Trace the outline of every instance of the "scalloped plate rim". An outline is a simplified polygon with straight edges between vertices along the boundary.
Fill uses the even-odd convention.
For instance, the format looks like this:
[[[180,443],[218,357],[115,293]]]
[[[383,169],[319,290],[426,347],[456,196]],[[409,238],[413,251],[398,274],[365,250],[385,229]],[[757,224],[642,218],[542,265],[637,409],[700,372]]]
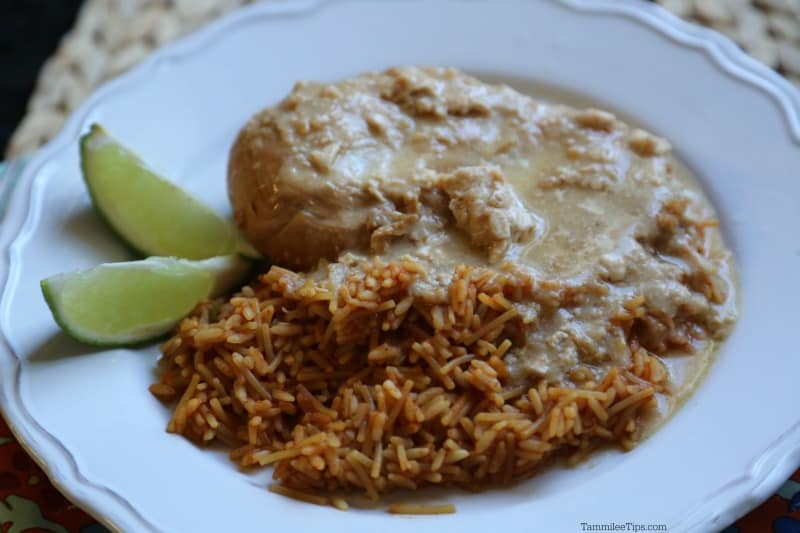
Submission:
[[[38,196],[34,194],[40,171],[57,155],[76,143],[80,135],[80,127],[98,105],[118,92],[133,89],[162,64],[168,64],[199,53],[229,30],[241,24],[250,24],[263,17],[299,15],[348,0],[285,0],[272,3],[252,4],[226,15],[202,28],[163,47],[128,72],[102,85],[71,115],[59,133],[30,159],[11,196],[11,201],[0,231],[0,278],[2,282],[0,305],[5,305],[6,295],[18,275],[13,266],[18,253],[18,244],[35,225],[39,212],[33,208]],[[7,326],[4,313],[0,321],[0,363],[13,371],[0,373],[0,409],[15,436],[60,491],[112,530],[159,529],[119,494],[88,479],[82,474],[69,450],[36,421],[27,411],[19,394],[20,359],[13,349],[5,333]],[[721,34],[682,20],[656,5],[635,0],[542,0],[561,4],[577,11],[626,17],[667,37],[678,45],[699,51],[712,59],[713,65],[737,81],[749,84],[767,95],[780,107],[790,136],[795,144],[800,145],[800,93],[786,80],[740,50],[736,44]],[[675,529],[690,530],[710,522],[717,523],[723,518],[732,520],[755,507],[778,488],[800,462],[800,441],[800,419],[755,458],[747,472],[735,477],[672,524]],[[733,499],[727,491],[739,487],[751,487],[748,492]],[[114,501],[115,509],[105,507],[96,500],[109,496]],[[712,502],[728,498],[725,508],[721,512]]]

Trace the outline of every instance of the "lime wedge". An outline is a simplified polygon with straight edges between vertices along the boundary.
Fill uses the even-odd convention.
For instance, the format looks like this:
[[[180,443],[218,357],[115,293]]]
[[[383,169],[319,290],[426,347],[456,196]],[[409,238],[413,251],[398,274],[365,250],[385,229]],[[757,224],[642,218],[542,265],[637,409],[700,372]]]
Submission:
[[[251,262],[234,255],[198,261],[172,258],[156,257],[138,261],[102,264],[93,268],[54,276],[41,281],[41,288],[46,301],[56,321],[65,332],[79,341],[102,346],[119,346],[140,344],[155,339],[170,330],[204,298],[221,294],[242,281],[251,268]]]
[[[211,208],[155,173],[134,153],[112,138],[101,126],[94,124],[88,133],[81,138],[81,165],[84,178],[96,209],[118,235],[132,248],[143,255],[181,257],[191,259],[201,259],[237,253],[250,257],[258,257],[258,253],[242,239],[234,223],[216,213]]]

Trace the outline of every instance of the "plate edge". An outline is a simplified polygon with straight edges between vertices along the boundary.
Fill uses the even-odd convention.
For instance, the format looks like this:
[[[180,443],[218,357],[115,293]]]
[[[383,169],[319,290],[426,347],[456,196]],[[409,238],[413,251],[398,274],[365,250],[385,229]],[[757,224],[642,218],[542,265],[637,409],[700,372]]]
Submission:
[[[35,203],[32,195],[38,175],[47,162],[73,144],[79,136],[79,128],[98,104],[118,91],[132,88],[163,64],[178,62],[211,44],[234,26],[253,23],[257,19],[310,13],[321,7],[351,0],[304,0],[298,3],[285,0],[247,6],[217,20],[203,28],[164,47],[129,72],[103,85],[72,114],[58,135],[33,157],[20,178],[0,234],[0,251],[3,255],[0,265],[1,295],[0,302],[4,307],[12,276],[16,245],[30,231],[35,219],[29,208]],[[63,444],[39,425],[27,411],[19,393],[20,359],[7,339],[5,321],[0,321],[0,356],[11,363],[13,380],[9,380],[9,372],[0,373],[0,405],[4,417],[20,443],[45,472],[59,490],[112,530],[142,530],[141,526],[157,531],[157,527],[138,512],[130,502],[107,487],[95,483],[83,476],[75,459]],[[781,110],[790,136],[796,145],[800,145],[800,93],[787,81],[743,52],[730,40],[714,31],[685,22],[657,5],[634,0],[543,0],[585,13],[623,16],[665,36],[677,44],[707,54],[713,65],[735,80],[746,83],[770,97]],[[673,529],[697,531],[722,527],[750,510],[777,488],[800,462],[800,446],[790,444],[800,441],[800,420],[754,459],[747,473],[734,478],[674,522]],[[97,490],[117,501],[119,508],[111,512],[100,507],[91,499]],[[38,439],[50,440],[55,449],[41,455],[36,450]],[[732,502],[726,511],[714,512],[714,502],[727,498]],[[12,215],[21,221],[15,229],[8,229]],[[752,490],[733,498],[730,494],[748,487]],[[31,425],[41,434],[33,436]],[[9,365],[0,360],[0,368]]]

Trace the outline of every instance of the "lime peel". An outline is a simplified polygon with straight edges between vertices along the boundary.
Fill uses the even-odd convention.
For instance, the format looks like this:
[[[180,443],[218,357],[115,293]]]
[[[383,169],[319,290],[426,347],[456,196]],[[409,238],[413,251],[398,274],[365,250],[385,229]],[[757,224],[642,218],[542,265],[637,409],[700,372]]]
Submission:
[[[248,258],[259,258],[258,253],[240,234],[233,222],[221,216],[208,206],[150,169],[134,152],[123,146],[98,125],[93,123],[89,132],[82,137],[80,144],[81,166],[84,178],[95,208],[120,238],[132,249],[145,256],[172,256],[193,259],[201,259],[238,253]]]
[[[90,269],[61,274],[42,280],[41,289],[56,322],[69,335],[79,341],[100,346],[119,346],[138,345],[157,339],[170,330],[204,298],[222,294],[241,282],[250,270],[252,264],[236,255],[197,261],[160,257],[121,263],[106,263]]]

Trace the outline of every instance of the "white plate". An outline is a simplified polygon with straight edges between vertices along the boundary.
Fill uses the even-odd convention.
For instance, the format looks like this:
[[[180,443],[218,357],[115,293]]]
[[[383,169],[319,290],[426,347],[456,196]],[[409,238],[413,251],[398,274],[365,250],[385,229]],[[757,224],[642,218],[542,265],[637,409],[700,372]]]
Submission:
[[[0,236],[4,290],[0,304],[0,401],[13,430],[62,491],[109,526],[128,531],[226,531],[289,528],[293,531],[396,531],[413,526],[417,531],[491,531],[510,523],[526,531],[582,531],[581,523],[667,524],[671,531],[717,531],[767,497],[800,461],[800,417],[796,396],[800,367],[797,341],[800,262],[800,97],[784,80],[747,58],[726,39],[682,22],[646,2],[591,0],[504,1],[409,0],[402,2],[265,3],[237,13],[159,53],[136,70],[99,90],[72,118],[59,136],[35,157],[18,186]],[[239,126],[255,111],[282,98],[298,78],[332,80],[397,64],[450,64],[493,80],[505,80],[521,89],[607,107],[669,138],[717,205],[740,268],[743,308],[740,322],[699,391],[656,435],[628,454],[611,452],[575,469],[553,472],[513,488],[476,495],[448,493],[459,509],[457,515],[411,519],[374,512],[342,512],[283,499],[264,490],[268,473],[248,478],[220,453],[211,454],[163,431],[170,413],[145,390],[153,380],[157,349],[94,351],[67,339],[54,324],[39,291],[39,280],[54,273],[128,257],[93,213],[79,173],[77,139],[92,121],[99,121],[168,175],[221,210],[228,211],[224,181],[227,150]]]

